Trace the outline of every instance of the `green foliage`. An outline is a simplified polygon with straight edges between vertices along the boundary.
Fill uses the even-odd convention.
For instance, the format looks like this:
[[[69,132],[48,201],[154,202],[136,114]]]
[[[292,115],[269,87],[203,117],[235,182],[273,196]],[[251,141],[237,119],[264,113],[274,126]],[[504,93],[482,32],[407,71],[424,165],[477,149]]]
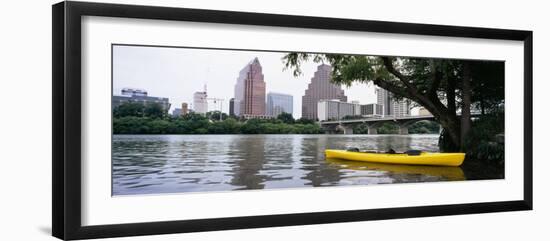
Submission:
[[[243,126],[242,125],[241,132],[244,134],[258,134],[265,133],[265,126],[263,125],[262,124],[263,121],[259,119],[251,119],[247,121],[246,122]]]
[[[291,124],[285,123],[280,119],[271,119],[267,120],[259,119],[252,119],[244,121],[239,121],[233,118],[227,118],[222,121],[214,121],[210,120],[205,116],[198,114],[191,113],[181,117],[160,119],[160,118],[143,117],[129,116],[114,118],[113,123],[113,128],[114,134],[322,134],[323,131],[319,125],[313,123],[303,124],[299,123]]]
[[[504,62],[490,62],[482,61],[472,67],[472,70],[477,78],[484,81],[472,81],[472,100],[475,107],[480,110],[484,114],[499,111],[504,101]]]
[[[425,120],[421,121],[419,121],[409,126],[408,130],[409,134],[439,134],[439,124],[436,122]]]
[[[486,161],[492,164],[503,165],[504,163],[504,112],[496,112],[489,115],[485,115],[480,118],[473,121],[472,128],[466,140],[466,149],[468,157],[473,159]]]
[[[113,109],[113,116],[116,118],[133,116],[134,117],[141,117],[162,118],[167,115],[166,110],[164,110],[160,104],[156,103],[149,103],[145,105],[139,102],[129,102],[121,104]]]
[[[384,122],[377,130],[378,134],[398,134],[399,132],[399,128],[397,125],[397,124],[390,122]]]
[[[220,113],[220,111],[209,111],[211,112],[207,112],[206,115],[207,118],[213,121],[220,121],[220,114],[221,116],[221,120],[226,120],[228,117],[229,116],[225,113]]]
[[[364,123],[361,123],[361,124],[354,126],[353,131],[354,134],[368,134],[368,125]]]
[[[166,134],[174,132],[175,128],[174,124],[171,122],[166,120],[158,119],[154,119],[148,123],[149,128],[149,133],[154,134]]]
[[[146,117],[124,116],[126,117],[114,118],[113,121],[113,130],[115,134],[146,134],[150,133],[149,131],[151,119]]]
[[[292,114],[284,112],[280,114],[277,117],[277,119],[282,121],[284,123],[289,124],[293,124],[295,121],[292,115]]]
[[[305,118],[301,117],[303,118],[298,119],[295,121],[296,123],[305,125],[310,124],[315,124],[315,121],[310,119]]]
[[[160,118],[164,117],[167,114],[160,104],[156,103],[147,103],[144,108],[144,112],[145,116],[155,118]]]
[[[377,129],[377,133],[380,134],[398,134],[399,132],[399,128],[396,123],[390,122],[383,122]],[[355,134],[368,134],[368,125],[364,123],[363,123],[354,127],[353,132]]]
[[[124,103],[114,108],[113,112],[113,116],[116,117],[137,116],[142,117],[140,116],[144,116],[144,108],[143,104],[135,102],[127,102],[129,103]]]

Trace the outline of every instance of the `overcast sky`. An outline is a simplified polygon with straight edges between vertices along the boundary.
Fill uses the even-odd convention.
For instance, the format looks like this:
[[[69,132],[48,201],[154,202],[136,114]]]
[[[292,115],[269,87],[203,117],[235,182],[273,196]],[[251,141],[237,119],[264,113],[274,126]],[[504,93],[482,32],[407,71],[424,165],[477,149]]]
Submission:
[[[285,54],[277,52],[271,52],[219,50],[159,47],[117,46],[113,47],[113,95],[119,95],[121,89],[126,87],[144,89],[148,91],[149,96],[162,97],[167,97],[172,105],[170,112],[175,108],[180,108],[182,102],[192,103],[194,92],[203,90],[205,83],[207,87],[208,97],[224,99],[222,111],[228,113],[229,99],[234,97],[234,87],[240,70],[244,68],[254,57],[258,57],[263,69],[264,79],[266,83],[266,94],[270,92],[278,92],[292,95],[294,98],[293,115],[296,119],[301,117],[301,99],[310,80],[319,65],[310,61],[302,66],[303,74],[298,77],[294,77],[291,70],[283,70],[283,63],[281,59]],[[357,100],[364,104],[376,102],[374,87],[363,84],[355,84],[349,88],[343,87],[349,101]],[[220,105],[209,101],[209,110],[219,110]]]

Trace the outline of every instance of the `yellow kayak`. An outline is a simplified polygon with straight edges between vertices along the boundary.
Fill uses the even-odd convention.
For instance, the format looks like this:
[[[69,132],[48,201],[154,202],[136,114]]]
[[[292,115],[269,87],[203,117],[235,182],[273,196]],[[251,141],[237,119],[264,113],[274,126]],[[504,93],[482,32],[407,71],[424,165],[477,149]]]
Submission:
[[[417,155],[412,155],[400,153],[401,154],[374,153],[339,150],[327,149],[325,152],[326,158],[335,158],[356,161],[362,161],[376,163],[401,164],[414,165],[424,165],[447,166],[459,166],[462,164],[465,157],[465,153],[436,153],[422,152]]]

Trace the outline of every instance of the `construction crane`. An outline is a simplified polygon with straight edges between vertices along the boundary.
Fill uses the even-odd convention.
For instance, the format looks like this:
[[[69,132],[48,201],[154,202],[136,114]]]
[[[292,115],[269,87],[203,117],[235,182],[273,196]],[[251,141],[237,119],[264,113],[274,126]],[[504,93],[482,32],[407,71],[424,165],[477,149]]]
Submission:
[[[219,108],[220,106],[219,120],[222,121],[222,113],[223,103],[224,99],[216,98],[206,98],[207,100],[211,100],[215,105],[218,101],[220,103]]]

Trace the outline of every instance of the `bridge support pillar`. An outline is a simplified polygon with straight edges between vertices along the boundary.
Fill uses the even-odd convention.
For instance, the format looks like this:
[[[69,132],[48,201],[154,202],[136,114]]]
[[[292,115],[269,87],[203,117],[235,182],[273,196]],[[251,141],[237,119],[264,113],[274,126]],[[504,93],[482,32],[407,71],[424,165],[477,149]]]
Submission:
[[[375,127],[370,127],[369,125],[368,130],[368,134],[378,134],[377,132],[377,128]]]
[[[402,125],[400,125],[399,128],[399,134],[402,135],[407,135],[409,134],[408,130],[408,126]]]
[[[344,127],[343,130],[344,130],[344,134],[353,134],[353,128],[349,127]]]

